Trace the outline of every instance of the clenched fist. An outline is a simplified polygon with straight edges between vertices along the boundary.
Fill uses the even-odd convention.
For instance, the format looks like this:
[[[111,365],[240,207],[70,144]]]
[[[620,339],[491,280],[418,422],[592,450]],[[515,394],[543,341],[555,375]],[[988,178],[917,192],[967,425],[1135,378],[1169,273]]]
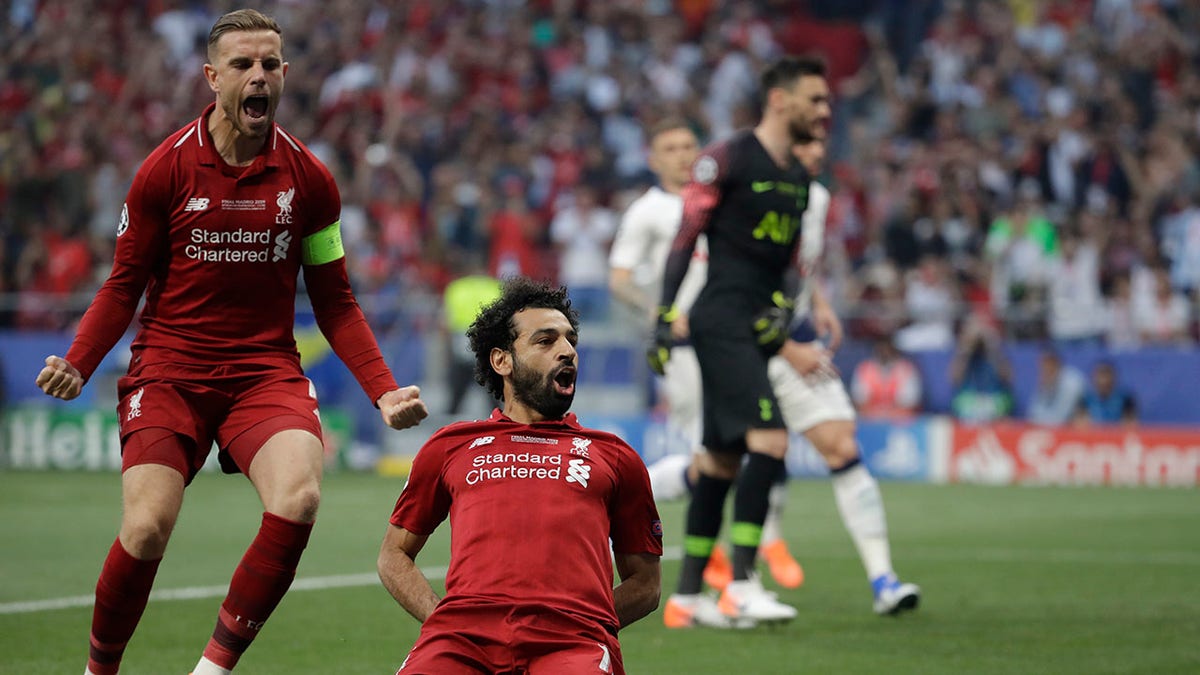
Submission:
[[[385,423],[391,428],[399,430],[408,428],[416,425],[429,414],[424,402],[420,399],[419,387],[411,385],[383,394],[376,402]]]
[[[79,371],[66,360],[52,354],[45,359],[45,366],[37,376],[36,384],[45,394],[64,400],[71,400],[79,396],[84,383],[84,379]]]

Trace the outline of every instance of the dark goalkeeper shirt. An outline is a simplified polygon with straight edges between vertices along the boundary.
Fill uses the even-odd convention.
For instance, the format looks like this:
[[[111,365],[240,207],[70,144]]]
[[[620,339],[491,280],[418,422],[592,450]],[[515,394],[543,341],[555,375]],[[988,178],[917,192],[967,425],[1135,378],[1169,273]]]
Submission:
[[[709,269],[706,283],[690,314],[722,317],[733,331],[742,332],[748,328],[750,318],[772,303],[771,294],[784,289],[784,277],[795,260],[802,229],[802,215],[807,206],[810,176],[800,163],[791,158],[786,168],[779,167],[749,128],[724,141],[707,147],[693,167],[692,180],[683,190],[683,219],[669,254],[664,274],[662,306],[671,306],[685,274],[699,234],[706,234],[709,250]]]

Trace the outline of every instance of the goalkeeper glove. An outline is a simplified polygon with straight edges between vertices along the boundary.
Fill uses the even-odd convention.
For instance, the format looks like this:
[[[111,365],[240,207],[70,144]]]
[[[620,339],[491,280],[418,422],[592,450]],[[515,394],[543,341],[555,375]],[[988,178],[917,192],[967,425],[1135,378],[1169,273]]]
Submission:
[[[671,329],[671,323],[680,315],[675,306],[670,307],[660,307],[651,340],[652,344],[647,351],[647,359],[651,369],[658,375],[663,375],[670,356],[670,351],[675,341]]]
[[[752,321],[752,328],[759,347],[768,355],[774,355],[780,350],[788,338],[794,307],[794,302],[780,291],[776,291],[772,296],[772,305],[759,313]]]

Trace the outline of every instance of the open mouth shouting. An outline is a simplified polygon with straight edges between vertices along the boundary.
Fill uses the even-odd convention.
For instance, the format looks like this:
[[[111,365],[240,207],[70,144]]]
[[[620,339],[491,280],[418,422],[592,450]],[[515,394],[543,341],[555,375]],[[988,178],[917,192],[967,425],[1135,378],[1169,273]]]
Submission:
[[[244,99],[242,106],[242,111],[251,121],[258,122],[263,120],[267,117],[269,106],[269,97],[265,94],[252,94]]]
[[[552,380],[555,393],[561,396],[569,397],[574,395],[577,375],[577,367],[568,365],[561,368],[554,374]]]

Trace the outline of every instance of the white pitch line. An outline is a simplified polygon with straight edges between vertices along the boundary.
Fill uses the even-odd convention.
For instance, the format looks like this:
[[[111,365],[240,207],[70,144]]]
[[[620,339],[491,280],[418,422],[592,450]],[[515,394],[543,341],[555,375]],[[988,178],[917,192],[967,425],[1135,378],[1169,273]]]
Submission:
[[[903,559],[915,561],[931,561],[1065,563],[1160,565],[1200,565],[1200,553],[1180,551],[1132,552],[1113,551],[1034,549],[965,549],[956,551],[944,550],[929,550],[904,553]],[[0,615],[31,613],[93,606],[94,595],[86,595],[30,601],[0,603]],[[298,578],[293,582],[289,591],[305,591],[368,586],[379,584],[378,575],[373,573]],[[223,597],[228,591],[227,585],[188,587],[155,591],[150,594],[150,601],[175,601]],[[853,558],[853,553],[835,554],[816,552],[800,553],[799,558],[834,559]],[[431,580],[443,579],[447,571],[445,566],[421,568],[424,575]],[[664,560],[673,561],[682,559],[682,548],[677,546],[664,548]]]
[[[380,583],[378,575],[374,573],[339,575],[299,578],[292,583],[290,591],[321,590],[325,589],[368,586]],[[38,612],[74,608],[91,607],[94,601],[94,595],[85,595],[43,600],[6,603],[0,604],[0,615]],[[224,597],[228,590],[228,585],[216,585],[212,586],[199,586],[153,591],[150,596],[150,601],[172,601],[201,599]],[[428,579],[443,579],[447,571],[445,566],[421,568]]]

